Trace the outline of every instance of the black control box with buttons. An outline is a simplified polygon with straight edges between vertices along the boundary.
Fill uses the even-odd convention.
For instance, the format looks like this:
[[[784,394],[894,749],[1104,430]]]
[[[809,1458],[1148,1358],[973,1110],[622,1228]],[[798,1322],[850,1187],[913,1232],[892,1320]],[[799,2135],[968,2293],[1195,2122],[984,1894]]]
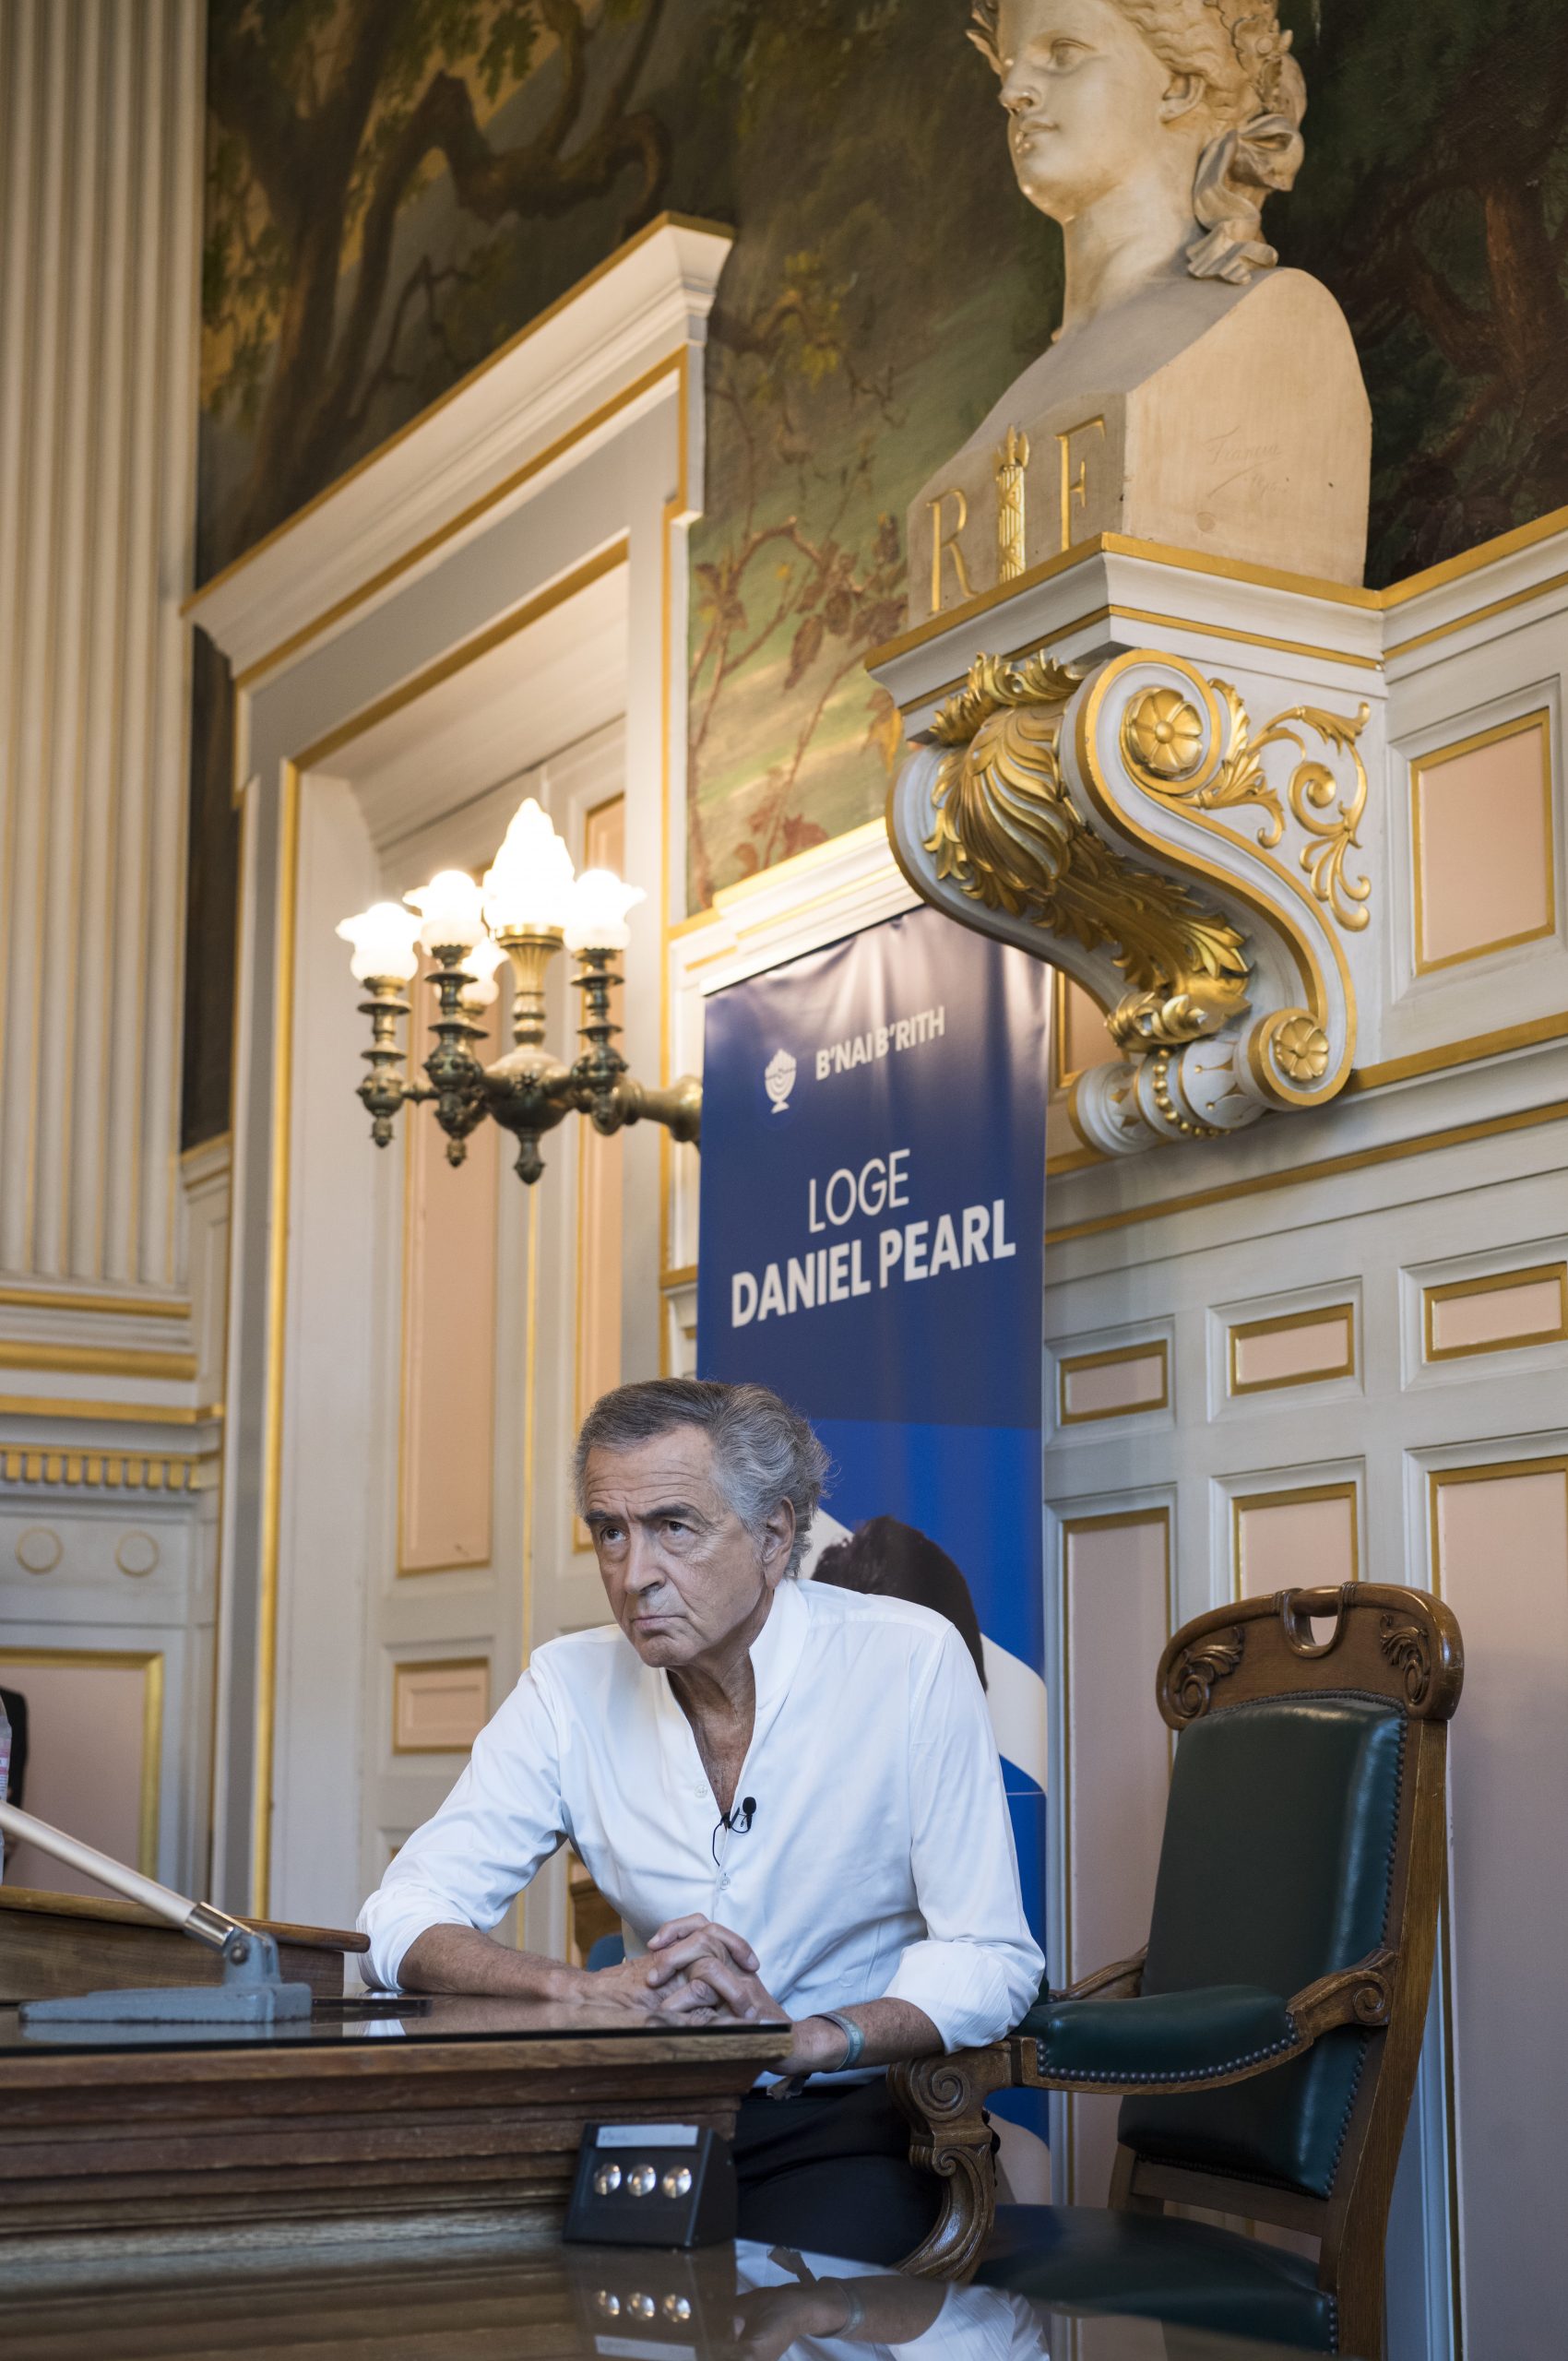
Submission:
[[[737,2230],[737,2186],[730,2142],[710,2130],[685,2124],[588,2124],[582,2134],[574,2188],[563,2236],[569,2241],[668,2248],[697,2247],[732,2239]]]

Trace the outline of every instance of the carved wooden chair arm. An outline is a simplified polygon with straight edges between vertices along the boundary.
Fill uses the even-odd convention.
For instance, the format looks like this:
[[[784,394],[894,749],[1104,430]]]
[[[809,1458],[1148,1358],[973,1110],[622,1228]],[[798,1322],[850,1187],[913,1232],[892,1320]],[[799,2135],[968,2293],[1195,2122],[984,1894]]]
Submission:
[[[927,2237],[899,2266],[905,2272],[948,2281],[966,2281],[972,2276],[992,2232],[996,2204],[994,2150],[983,2106],[992,2093],[1017,2081],[1011,2038],[984,2047],[895,2065],[888,2069],[888,2086],[911,2129],[910,2161],[938,2175],[944,2184],[942,2214]]]
[[[1127,1959],[1101,1967],[1067,1987],[1051,1992],[1054,2000],[1077,2000],[1090,1998],[1106,1999],[1137,1997],[1141,1991],[1147,1945]]]
[[[1008,2041],[1016,2080],[1024,2087],[1111,2094],[1158,2089],[1173,2094],[1221,2088],[1275,2070],[1308,2050],[1323,2034],[1343,2025],[1377,2028],[1388,2023],[1397,1953],[1383,1948],[1349,1967],[1319,1979],[1285,2002],[1261,1989],[1238,1986],[1121,1999],[1106,1999],[1106,1985],[1090,2000],[1062,1994],[1034,2008]]]

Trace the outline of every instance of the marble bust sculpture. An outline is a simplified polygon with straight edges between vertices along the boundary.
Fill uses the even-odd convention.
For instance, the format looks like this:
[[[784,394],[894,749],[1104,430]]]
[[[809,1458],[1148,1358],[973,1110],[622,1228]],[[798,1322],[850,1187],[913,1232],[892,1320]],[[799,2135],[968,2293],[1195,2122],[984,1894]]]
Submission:
[[[1012,163],[1022,194],[1063,227],[1065,282],[1062,324],[1046,352],[1022,373],[957,457],[925,486],[909,512],[910,621],[921,621],[1100,532],[1113,532],[1338,582],[1360,583],[1364,558],[1371,431],[1369,409],[1348,327],[1332,294],[1306,273],[1278,268],[1260,218],[1268,194],[1290,186],[1303,156],[1304,82],[1271,0],[977,0],[971,37],[998,75]]]

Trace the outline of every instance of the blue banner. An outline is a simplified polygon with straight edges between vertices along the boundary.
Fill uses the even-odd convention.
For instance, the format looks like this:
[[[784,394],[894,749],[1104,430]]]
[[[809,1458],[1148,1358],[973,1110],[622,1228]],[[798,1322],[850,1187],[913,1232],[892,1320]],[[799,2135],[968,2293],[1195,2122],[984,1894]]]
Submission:
[[[703,1376],[767,1383],[809,1416],[836,1464],[813,1571],[853,1587],[893,1591],[944,1609],[963,1631],[985,1679],[1012,1809],[1026,1905],[1043,1945],[1045,1718],[1040,1451],[1046,969],[1029,958],[922,908],[714,995],[706,1013],[697,1358]]]

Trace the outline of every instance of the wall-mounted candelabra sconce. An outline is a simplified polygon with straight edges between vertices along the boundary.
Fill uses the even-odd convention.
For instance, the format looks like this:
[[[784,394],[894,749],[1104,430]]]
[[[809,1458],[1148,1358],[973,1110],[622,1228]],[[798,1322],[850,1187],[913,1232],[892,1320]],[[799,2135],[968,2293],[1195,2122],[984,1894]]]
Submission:
[[[695,1142],[700,1134],[701,1086],[689,1075],[666,1087],[650,1087],[633,1077],[613,1041],[620,1029],[610,1017],[611,992],[622,979],[613,963],[631,943],[626,913],[647,896],[606,870],[589,870],[576,877],[567,848],[539,803],[530,797],[519,807],[481,886],[463,872],[445,871],[404,898],[413,908],[385,901],[341,923],[336,931],[352,945],[351,972],[371,996],[360,1005],[371,1021],[372,1045],[363,1054],[370,1071],[357,1087],[378,1146],[389,1144],[396,1116],[405,1101],[433,1101],[453,1165],[464,1161],[469,1134],[488,1116],[517,1138],[517,1172],[529,1184],[543,1172],[539,1141],[575,1108],[606,1135],[642,1119],[663,1123],[677,1140]],[[574,981],[583,994],[580,1054],[568,1066],[545,1048],[545,979],[551,958],[564,946],[578,965]],[[417,973],[421,948],[437,964],[428,979],[438,994],[434,1045],[423,1066],[429,1082],[410,1081],[404,1071],[399,1026],[411,1011],[404,991]],[[512,1050],[491,1065],[482,1064],[472,1045],[483,1038],[482,1012],[498,998],[496,971],[505,956],[513,969]]]

